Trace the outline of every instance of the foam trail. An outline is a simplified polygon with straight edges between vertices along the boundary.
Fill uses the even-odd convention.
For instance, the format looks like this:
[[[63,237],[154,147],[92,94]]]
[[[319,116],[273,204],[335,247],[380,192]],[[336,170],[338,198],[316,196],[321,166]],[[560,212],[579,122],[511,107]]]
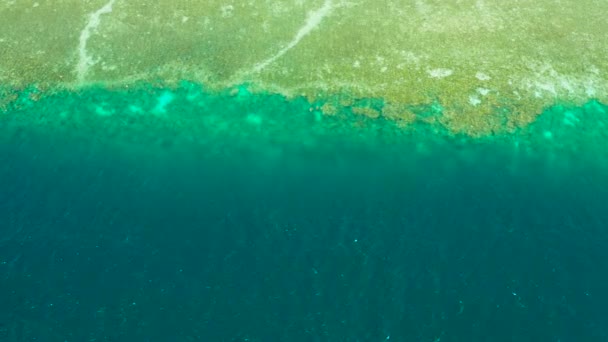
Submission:
[[[293,48],[306,36],[319,25],[326,16],[330,14],[333,9],[332,0],[326,0],[321,8],[310,12],[309,13],[306,21],[302,27],[298,31],[294,37],[286,46],[271,57],[255,65],[251,71],[251,73],[255,73],[259,72],[281,57],[291,49]]]
[[[112,7],[115,1],[116,0],[111,0],[99,9],[89,15],[89,19],[85,27],[80,33],[78,49],[78,62],[75,70],[77,75],[77,79],[80,83],[84,80],[88,71],[89,67],[96,63],[87,51],[87,43],[92,33],[96,30],[100,23],[101,15],[112,12]]]

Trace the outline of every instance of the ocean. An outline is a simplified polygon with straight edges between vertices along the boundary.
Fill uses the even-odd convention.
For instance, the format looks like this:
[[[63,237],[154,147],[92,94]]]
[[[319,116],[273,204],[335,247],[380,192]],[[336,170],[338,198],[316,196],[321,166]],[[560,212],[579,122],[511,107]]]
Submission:
[[[563,104],[547,109],[533,124],[521,129],[480,138],[448,134],[421,121],[404,130],[389,120],[360,118],[349,112],[320,116],[317,105],[304,99],[241,91],[216,93],[189,82],[177,88],[142,86],[126,89],[98,86],[78,91],[60,91],[38,99],[27,89],[0,116],[0,341],[496,341],[608,341],[608,159],[605,105],[592,101],[583,106]]]

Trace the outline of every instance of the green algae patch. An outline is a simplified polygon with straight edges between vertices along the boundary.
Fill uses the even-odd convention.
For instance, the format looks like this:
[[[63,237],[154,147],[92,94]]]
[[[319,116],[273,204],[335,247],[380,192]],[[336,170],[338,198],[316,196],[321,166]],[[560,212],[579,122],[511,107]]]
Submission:
[[[208,90],[197,84],[182,81],[178,87],[169,88],[146,84],[125,88],[89,87],[76,91],[65,89],[31,99],[33,92],[24,91],[6,105],[3,115],[4,126],[37,127],[51,131],[61,131],[118,144],[125,143],[144,145],[151,144],[170,145],[177,143],[207,144],[214,141],[222,141],[244,146],[266,141],[278,144],[314,144],[317,139],[336,139],[363,134],[368,137],[378,134],[377,127],[393,126],[391,122],[384,120],[372,120],[366,117],[354,117],[352,111],[343,109],[333,118],[322,113],[321,109],[303,98],[288,99],[281,95],[251,93],[245,85],[221,92]],[[391,130],[391,134],[400,134],[399,130]]]
[[[564,104],[547,107],[533,123],[506,133],[501,131],[477,137],[455,132],[441,122],[450,114],[438,103],[428,106],[408,106],[386,103],[378,99],[358,99],[345,106],[340,106],[340,97],[328,102],[310,102],[304,97],[288,98],[283,95],[253,92],[246,84],[219,92],[191,82],[182,82],[173,88],[143,83],[128,87],[113,87],[93,86],[76,90],[58,89],[51,93],[41,93],[36,86],[17,91],[3,90],[12,100],[5,103],[0,116],[4,140],[19,135],[14,132],[35,131],[52,136],[73,136],[84,141],[94,141],[119,148],[131,148],[179,153],[180,149],[189,146],[200,153],[211,155],[237,155],[246,151],[277,157],[291,153],[342,153],[334,151],[369,151],[373,153],[391,152],[395,155],[427,152],[439,148],[458,149],[458,146],[477,145],[499,146],[514,153],[566,160],[571,163],[579,157],[588,162],[608,164],[608,153],[602,148],[608,141],[608,106],[593,99],[582,106]],[[513,113],[503,113],[507,119]]]

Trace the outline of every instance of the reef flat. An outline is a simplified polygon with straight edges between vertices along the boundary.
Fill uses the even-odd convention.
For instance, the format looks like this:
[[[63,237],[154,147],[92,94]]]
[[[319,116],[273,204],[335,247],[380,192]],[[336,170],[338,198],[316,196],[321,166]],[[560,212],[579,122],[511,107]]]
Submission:
[[[351,1],[328,0],[244,1],[157,1],[153,3],[123,0],[77,1],[63,0],[54,2],[6,1],[0,4],[0,83],[18,89],[34,85],[45,91],[60,88],[79,88],[96,82],[125,88],[141,81],[161,81],[174,85],[185,79],[219,91],[244,83],[251,84],[253,91],[277,93],[291,97],[304,96],[312,102],[342,95],[341,105],[350,106],[359,98],[380,98],[387,104],[381,112],[372,106],[364,106],[356,111],[359,115],[390,118],[404,126],[418,117],[408,106],[441,106],[443,115],[427,119],[452,132],[475,136],[514,131],[533,122],[544,109],[558,104],[579,105],[595,100],[606,103],[608,91],[608,40],[605,33],[608,29],[604,14],[608,9],[606,2],[593,0],[555,2],[524,0],[501,2],[478,0],[441,1],[427,0],[373,0]],[[4,96],[0,104],[10,101],[11,96]],[[329,105],[324,112],[331,113],[335,108]]]

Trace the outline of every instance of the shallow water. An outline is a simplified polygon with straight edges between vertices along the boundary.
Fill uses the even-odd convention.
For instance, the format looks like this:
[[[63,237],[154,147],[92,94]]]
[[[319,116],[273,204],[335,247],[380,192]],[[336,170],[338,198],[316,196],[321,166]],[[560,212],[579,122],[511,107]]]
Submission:
[[[604,341],[608,338],[607,289],[608,275],[608,177],[603,124],[606,107],[594,102],[579,108],[565,106],[548,109],[533,125],[512,134],[476,139],[446,135],[421,124],[404,130],[382,120],[318,117],[305,100],[258,94],[212,94],[186,87],[178,89],[109,90],[96,88],[77,93],[63,92],[35,101],[18,101],[3,113],[0,133],[0,341],[402,341]],[[159,109],[158,102],[169,90],[174,98]]]

